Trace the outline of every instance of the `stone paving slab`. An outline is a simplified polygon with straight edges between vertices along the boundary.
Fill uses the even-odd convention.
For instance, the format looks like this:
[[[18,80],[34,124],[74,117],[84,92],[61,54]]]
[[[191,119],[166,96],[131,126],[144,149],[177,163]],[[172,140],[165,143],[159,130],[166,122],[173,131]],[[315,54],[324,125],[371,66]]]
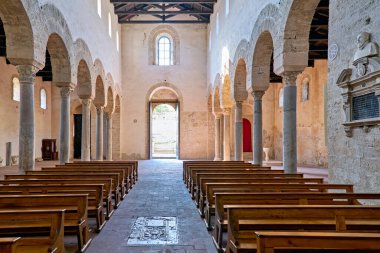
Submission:
[[[194,253],[215,253],[216,251],[205,225],[201,218],[184,185],[182,179],[182,162],[174,160],[139,161],[139,180],[104,228],[100,234],[96,236],[87,251],[89,253]],[[177,223],[178,243],[170,245],[131,245],[127,243],[137,219],[143,217],[175,217]],[[153,222],[149,225],[155,225]]]

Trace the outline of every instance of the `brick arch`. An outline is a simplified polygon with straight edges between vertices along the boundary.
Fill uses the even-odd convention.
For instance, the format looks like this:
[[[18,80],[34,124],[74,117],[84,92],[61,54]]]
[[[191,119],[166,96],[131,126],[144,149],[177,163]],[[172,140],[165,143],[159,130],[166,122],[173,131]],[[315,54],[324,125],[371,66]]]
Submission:
[[[19,0],[14,0],[10,1],[6,1],[0,5],[0,17],[3,23],[6,36],[7,58],[14,65],[33,65],[41,69],[43,68],[42,57],[39,58],[35,48],[37,47],[36,43],[35,32],[31,23],[31,19],[28,15],[29,11],[27,8],[37,8],[38,2],[34,0],[29,1],[28,4],[24,4],[25,1]]]
[[[72,75],[74,63],[70,62],[74,59],[74,48],[72,37],[66,21],[61,12],[54,6],[50,4],[46,4],[41,7],[40,14],[44,24],[44,32],[40,33],[41,43],[45,49],[47,48],[51,57],[53,80],[54,83],[76,83],[75,77]],[[43,64],[45,61],[45,50],[44,55]]]
[[[258,17],[254,26],[249,43],[250,48],[248,54],[248,60],[247,64],[248,68],[252,68],[254,63],[253,62],[254,57],[253,56],[256,50],[256,46],[261,36],[264,32],[269,33],[272,39],[272,43],[274,52],[274,66],[280,65],[277,58],[279,54],[281,47],[282,40],[279,34],[279,26],[278,24],[281,20],[281,13],[279,9],[274,4],[269,4],[263,8]],[[252,75],[248,75],[248,83],[252,82]]]
[[[281,33],[279,37],[283,38],[283,42],[276,55],[278,59],[275,70],[277,74],[287,71],[294,71],[299,72],[304,70],[308,65],[309,39],[310,28],[315,12],[320,0],[288,0],[282,5],[283,15],[283,19],[280,23],[281,25],[280,29]]]
[[[172,26],[168,25],[159,25],[150,32],[148,40],[149,49],[148,50],[148,58],[149,56],[148,63],[151,65],[156,65],[156,47],[157,37],[162,34],[166,34],[170,36],[172,40],[173,44],[173,65],[179,65],[180,63],[180,38],[178,33]]]
[[[253,54],[252,67],[252,83],[251,83],[253,91],[265,91],[269,87],[270,81],[270,67],[273,51],[273,39],[270,32],[265,31],[260,34],[257,40],[255,45],[255,49]]]

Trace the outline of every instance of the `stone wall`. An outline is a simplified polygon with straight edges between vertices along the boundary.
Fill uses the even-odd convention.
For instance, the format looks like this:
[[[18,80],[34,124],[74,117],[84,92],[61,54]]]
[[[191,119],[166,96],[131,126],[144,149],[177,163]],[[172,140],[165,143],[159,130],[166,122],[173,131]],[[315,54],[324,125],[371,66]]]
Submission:
[[[161,26],[155,25],[134,25],[122,25],[122,40],[123,98],[121,124],[121,150],[123,159],[149,159],[149,98],[153,91],[162,87],[170,88],[177,93],[180,104],[180,159],[205,159],[209,156],[208,143],[211,136],[208,132],[208,117],[206,71],[206,25],[184,25],[162,26],[165,30],[174,31],[179,41],[178,64],[171,66],[159,66],[151,64],[152,59],[149,53],[152,49],[150,41],[151,34],[155,34]]]
[[[374,127],[370,128],[368,133],[364,132],[362,128],[357,128],[353,130],[351,138],[346,136],[343,125],[341,124],[345,122],[345,114],[343,110],[343,100],[341,94],[341,90],[336,84],[339,76],[343,69],[352,68],[352,63],[356,47],[356,38],[359,33],[365,31],[371,33],[373,42],[380,43],[380,35],[379,31],[380,23],[380,2],[367,0],[363,1],[351,1],[331,1],[330,6],[330,20],[329,41],[330,45],[337,44],[339,48],[339,52],[335,60],[332,60],[329,65],[328,96],[328,136],[329,158],[329,181],[337,183],[351,183],[355,184],[355,191],[380,191],[380,131],[379,127]]]

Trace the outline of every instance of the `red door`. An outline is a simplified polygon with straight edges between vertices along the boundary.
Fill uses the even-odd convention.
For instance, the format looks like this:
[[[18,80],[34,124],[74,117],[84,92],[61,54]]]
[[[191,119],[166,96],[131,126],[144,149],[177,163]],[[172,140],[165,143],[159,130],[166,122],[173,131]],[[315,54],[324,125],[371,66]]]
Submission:
[[[248,119],[243,118],[243,152],[252,152],[252,131],[251,124]]]

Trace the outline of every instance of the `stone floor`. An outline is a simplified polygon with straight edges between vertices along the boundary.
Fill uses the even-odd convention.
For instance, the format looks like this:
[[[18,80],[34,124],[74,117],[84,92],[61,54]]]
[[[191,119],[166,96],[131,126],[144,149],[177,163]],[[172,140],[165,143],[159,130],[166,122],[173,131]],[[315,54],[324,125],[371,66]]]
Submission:
[[[139,180],[104,228],[101,233],[96,235],[87,251],[89,253],[162,253],[212,253],[216,252],[210,236],[203,222],[182,181],[182,162],[175,160],[154,160],[150,161],[139,161]],[[319,168],[304,168],[300,167],[298,172],[305,173],[305,177],[322,177],[327,179],[327,169]],[[0,179],[6,174],[18,174],[17,166],[0,168]],[[75,237],[64,238],[68,253],[75,252]],[[57,162],[43,162],[36,164],[36,169],[45,166],[52,166]],[[279,169],[283,167],[280,166],[272,166]]]
[[[205,226],[182,181],[182,162],[174,160],[156,160],[152,161],[139,161],[139,181],[125,199],[102,231],[92,242],[87,252],[92,253],[117,253],[121,252],[142,253],[170,253],[174,252],[187,253],[212,253],[216,252],[210,236],[207,231]],[[140,217],[145,217],[149,218],[158,217],[176,217],[177,223],[178,243],[171,245],[136,245],[136,240],[129,240],[130,235],[136,221]],[[161,243],[153,240],[152,243]]]

